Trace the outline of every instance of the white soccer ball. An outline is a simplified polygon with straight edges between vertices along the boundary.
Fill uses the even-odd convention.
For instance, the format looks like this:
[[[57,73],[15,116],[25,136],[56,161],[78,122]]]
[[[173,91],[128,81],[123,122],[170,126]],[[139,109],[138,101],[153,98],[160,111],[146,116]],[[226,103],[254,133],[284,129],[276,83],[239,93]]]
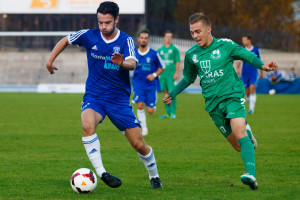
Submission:
[[[96,188],[97,184],[97,177],[93,171],[89,169],[85,168],[81,168],[77,170],[73,173],[73,174],[70,181],[71,182],[71,186],[74,191],[78,193],[89,193],[93,191]]]
[[[277,92],[276,91],[275,89],[271,89],[270,91],[269,89],[269,94],[272,95],[273,95]]]

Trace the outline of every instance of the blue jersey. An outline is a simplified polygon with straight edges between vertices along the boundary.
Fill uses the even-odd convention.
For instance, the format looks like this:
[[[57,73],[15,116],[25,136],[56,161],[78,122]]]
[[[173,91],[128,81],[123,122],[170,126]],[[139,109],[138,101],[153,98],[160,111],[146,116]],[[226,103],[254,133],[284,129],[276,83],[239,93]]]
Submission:
[[[243,76],[249,77],[250,76],[257,77],[258,73],[257,68],[256,68],[245,62],[243,62],[242,75]],[[253,45],[251,49],[248,49],[244,47],[244,48],[257,55],[258,58],[260,58],[260,53],[258,48],[254,46]]]
[[[150,74],[154,73],[155,72],[160,68],[165,68],[165,65],[160,56],[156,51],[148,47],[147,51],[143,53],[142,54],[139,50],[135,50],[136,54],[136,57],[138,61],[136,68],[134,72],[133,83],[134,90],[141,89],[154,89],[156,90],[159,83],[157,78],[152,81],[149,81],[146,77]]]
[[[124,55],[125,60],[131,58],[135,59],[134,43],[133,38],[118,30],[118,32],[114,39],[110,40],[105,39],[99,29],[86,29],[70,34],[68,37],[70,44],[77,45],[84,47],[86,50],[88,65],[88,77],[86,81],[86,89],[84,97],[84,101],[89,100],[120,102],[128,102],[131,92],[129,75],[129,71],[117,65],[112,63],[111,57],[114,52],[116,52]]]

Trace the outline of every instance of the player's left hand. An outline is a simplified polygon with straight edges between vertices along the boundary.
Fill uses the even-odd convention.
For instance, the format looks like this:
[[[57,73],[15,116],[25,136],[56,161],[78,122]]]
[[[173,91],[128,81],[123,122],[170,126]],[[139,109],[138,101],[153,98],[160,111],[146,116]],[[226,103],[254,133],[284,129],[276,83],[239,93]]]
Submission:
[[[156,78],[152,75],[154,74],[150,74],[145,78],[149,80],[150,81],[152,81]]]
[[[277,64],[273,61],[271,62],[266,64],[262,66],[262,69],[265,71],[270,72],[268,71],[273,71],[277,69]]]
[[[169,94],[165,94],[164,98],[163,99],[163,103],[167,103],[165,104],[170,105],[172,101],[172,97],[169,96]]]
[[[121,66],[124,60],[124,54],[121,55],[120,53],[113,53],[113,55],[111,57],[113,63],[117,65]]]

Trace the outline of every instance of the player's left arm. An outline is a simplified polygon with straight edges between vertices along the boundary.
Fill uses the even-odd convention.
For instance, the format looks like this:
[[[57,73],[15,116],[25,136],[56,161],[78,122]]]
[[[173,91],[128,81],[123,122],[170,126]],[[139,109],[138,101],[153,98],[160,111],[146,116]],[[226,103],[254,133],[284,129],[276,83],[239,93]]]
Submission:
[[[125,60],[124,59],[124,54],[116,53],[114,53],[111,58],[113,63],[120,66],[125,69],[128,70],[135,70],[136,66],[136,60],[133,58],[129,58]]]
[[[151,81],[152,81],[158,76],[162,73],[163,73],[164,69],[165,69],[165,65],[159,54],[160,53],[157,53],[155,58],[154,63],[157,67],[158,69],[157,71],[151,74],[149,74],[146,78]]]
[[[271,71],[275,70],[277,68],[277,64],[273,61],[266,64],[263,63],[259,57],[255,54],[245,49],[237,44],[233,42],[231,43],[229,43],[229,45],[233,45],[233,48],[231,53],[231,57],[235,60],[241,60],[248,63],[253,66],[257,68],[268,72]]]
[[[164,69],[165,68],[158,68],[158,70],[157,71],[153,73],[148,75],[146,78],[150,81],[152,81],[158,76],[162,73],[163,73]]]

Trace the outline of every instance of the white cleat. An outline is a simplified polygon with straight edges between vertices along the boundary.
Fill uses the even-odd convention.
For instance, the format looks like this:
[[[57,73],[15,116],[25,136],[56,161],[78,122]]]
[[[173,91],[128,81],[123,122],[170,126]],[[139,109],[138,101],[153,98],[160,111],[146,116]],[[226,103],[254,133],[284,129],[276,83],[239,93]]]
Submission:
[[[148,128],[142,128],[142,135],[144,136],[148,135]]]
[[[251,134],[251,138],[250,139],[254,147],[255,150],[257,146],[257,141],[254,136],[252,131],[251,130],[250,126],[249,125],[249,124],[246,125],[246,129],[247,133],[249,130]]]
[[[243,184],[244,184],[249,186],[251,190],[257,190],[258,188],[258,186],[256,178],[254,176],[247,173],[243,175],[240,178]]]

